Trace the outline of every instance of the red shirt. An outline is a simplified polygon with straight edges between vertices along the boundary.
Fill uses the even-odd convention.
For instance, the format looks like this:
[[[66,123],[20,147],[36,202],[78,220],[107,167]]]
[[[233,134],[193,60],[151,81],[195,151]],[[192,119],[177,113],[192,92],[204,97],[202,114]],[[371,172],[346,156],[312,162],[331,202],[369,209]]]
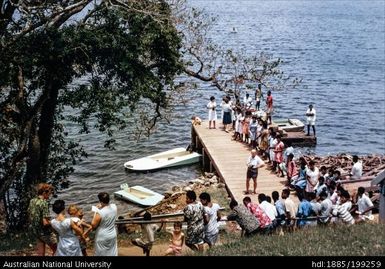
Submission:
[[[271,108],[273,105],[273,99],[272,95],[271,95],[267,97],[267,101],[266,102],[268,107]]]
[[[247,207],[253,215],[257,218],[260,223],[260,227],[263,228],[264,228],[272,223],[271,219],[269,218],[262,208],[259,207],[259,205],[251,203],[250,202],[247,206]]]
[[[294,176],[298,175],[298,171],[294,160],[293,160],[289,162],[288,161],[287,173],[287,177],[290,178],[294,177]]]

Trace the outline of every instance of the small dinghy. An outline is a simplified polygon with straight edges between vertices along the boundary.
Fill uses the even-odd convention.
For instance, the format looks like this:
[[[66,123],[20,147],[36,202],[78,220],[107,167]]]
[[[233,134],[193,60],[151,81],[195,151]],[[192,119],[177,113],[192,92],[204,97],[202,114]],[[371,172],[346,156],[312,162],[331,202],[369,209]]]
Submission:
[[[137,186],[129,187],[128,184],[123,184],[120,186],[122,190],[114,192],[115,197],[132,202],[139,204],[143,206],[153,206],[157,204],[162,200],[163,200],[164,196],[151,190],[141,186]]]
[[[124,163],[124,167],[129,170],[138,171],[147,171],[178,166],[192,164],[199,162],[201,154],[195,152],[191,152],[183,148],[177,148],[163,152],[153,155],[138,159],[130,161]]]
[[[300,132],[304,130],[304,125],[300,120],[296,119],[274,119],[273,121],[273,125],[275,125],[279,127],[281,129],[287,132]]]

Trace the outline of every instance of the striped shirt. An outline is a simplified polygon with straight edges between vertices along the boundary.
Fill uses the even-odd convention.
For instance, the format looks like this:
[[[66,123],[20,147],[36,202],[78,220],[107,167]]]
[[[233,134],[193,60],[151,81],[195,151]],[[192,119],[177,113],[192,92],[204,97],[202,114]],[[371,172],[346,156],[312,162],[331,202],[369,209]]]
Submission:
[[[349,211],[351,207],[351,202],[349,201],[344,203],[341,205],[336,205],[332,213],[335,217],[336,216],[342,220],[342,222],[346,223],[347,224],[353,224],[355,223],[354,219],[350,213]]]

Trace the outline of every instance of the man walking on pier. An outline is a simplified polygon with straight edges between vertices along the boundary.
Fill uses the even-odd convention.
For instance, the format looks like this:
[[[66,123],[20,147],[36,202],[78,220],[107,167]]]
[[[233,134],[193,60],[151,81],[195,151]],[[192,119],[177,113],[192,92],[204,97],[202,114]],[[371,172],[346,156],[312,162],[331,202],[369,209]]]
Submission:
[[[315,124],[316,116],[316,112],[314,108],[313,109],[313,105],[309,105],[309,108],[306,113],[307,119],[307,136],[310,136],[310,126],[312,126],[314,136],[316,136]]]
[[[251,156],[248,158],[247,163],[247,167],[246,188],[245,194],[251,194],[249,191],[249,182],[250,178],[252,178],[254,183],[253,194],[256,194],[257,183],[258,169],[259,168],[263,167],[265,164],[263,160],[258,156],[257,157],[257,152],[254,148],[252,151],[251,149]]]

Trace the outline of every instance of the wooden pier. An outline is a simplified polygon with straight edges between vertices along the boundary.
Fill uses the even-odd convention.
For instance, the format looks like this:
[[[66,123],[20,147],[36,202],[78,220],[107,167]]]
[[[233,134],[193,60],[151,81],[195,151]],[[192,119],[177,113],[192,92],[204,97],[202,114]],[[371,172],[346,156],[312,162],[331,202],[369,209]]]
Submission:
[[[245,191],[246,174],[247,168],[246,163],[247,159],[250,155],[250,147],[238,141],[232,140],[232,134],[225,132],[222,128],[218,129],[209,129],[207,120],[200,125],[192,126],[192,141],[197,151],[202,154],[202,166],[205,171],[216,172],[222,182],[226,184],[227,191],[231,197],[236,199],[240,204],[245,196],[243,192]],[[257,193],[264,193],[270,196],[273,191],[281,192],[286,182],[286,178],[276,176],[275,174],[268,170],[267,165],[259,170],[257,182]],[[249,195],[254,202],[257,202],[257,195]],[[251,179],[250,184],[250,190],[252,190],[253,182]]]

